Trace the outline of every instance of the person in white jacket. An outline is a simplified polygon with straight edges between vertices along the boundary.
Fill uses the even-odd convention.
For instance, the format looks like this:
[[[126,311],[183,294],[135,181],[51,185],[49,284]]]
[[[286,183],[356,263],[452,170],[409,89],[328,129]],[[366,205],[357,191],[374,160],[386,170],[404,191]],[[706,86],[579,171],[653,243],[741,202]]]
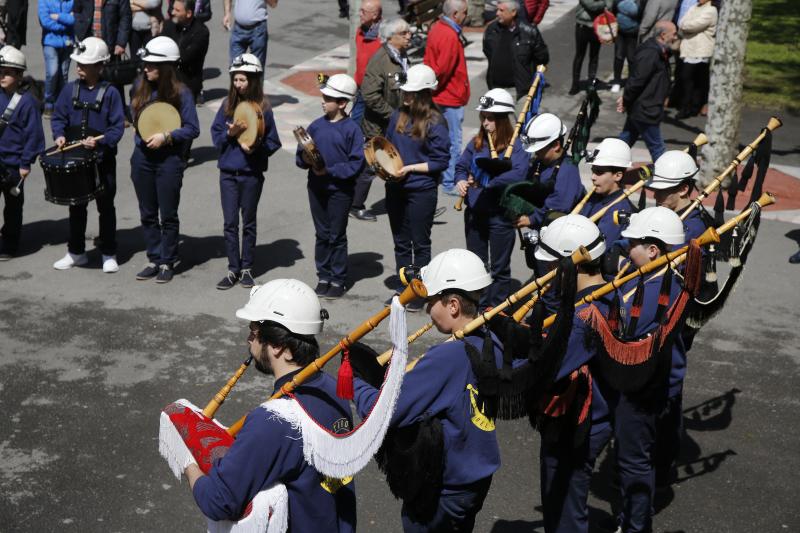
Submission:
[[[713,54],[717,21],[717,9],[712,4],[710,0],[698,0],[698,4],[690,8],[679,22],[679,32],[682,39],[680,45],[680,57],[682,65],[678,72],[678,82],[680,89],[680,109],[676,118],[680,119],[696,116],[707,102],[709,89],[710,63]]]

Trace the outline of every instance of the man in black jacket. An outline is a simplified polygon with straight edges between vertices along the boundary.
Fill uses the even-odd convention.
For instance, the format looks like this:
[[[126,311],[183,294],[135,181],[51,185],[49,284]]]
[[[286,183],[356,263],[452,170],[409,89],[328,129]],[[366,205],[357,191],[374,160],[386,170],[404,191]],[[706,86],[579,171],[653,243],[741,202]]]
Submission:
[[[172,38],[178,45],[180,52],[180,60],[177,71],[178,78],[191,90],[196,103],[202,90],[202,83],[203,67],[209,44],[209,31],[204,23],[194,17],[195,0],[174,0],[172,8],[173,18],[165,22],[162,35]]]
[[[515,88],[517,99],[527,94],[534,77],[536,65],[547,64],[549,60],[548,48],[536,26],[520,21],[517,16],[520,6],[518,1],[510,0],[502,0],[497,3],[497,18],[485,30],[483,41],[483,51],[488,60],[487,81],[488,88]]]
[[[620,139],[633,146],[640,136],[644,139],[653,161],[657,160],[666,149],[660,130],[660,124],[663,119],[665,101],[670,91],[670,73],[669,58],[671,47],[677,38],[677,29],[671,21],[659,21],[655,27],[653,37],[643,42],[636,50],[634,60],[631,66],[631,73],[625,87],[624,94],[617,99],[617,112],[627,112],[627,117]]]

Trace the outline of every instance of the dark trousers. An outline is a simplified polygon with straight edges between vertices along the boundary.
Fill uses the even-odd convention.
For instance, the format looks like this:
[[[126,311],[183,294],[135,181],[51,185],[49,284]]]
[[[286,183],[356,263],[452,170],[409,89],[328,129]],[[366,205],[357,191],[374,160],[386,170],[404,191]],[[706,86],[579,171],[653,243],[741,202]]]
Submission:
[[[394,250],[397,273],[401,268],[410,265],[425,266],[431,261],[431,232],[437,200],[437,188],[421,190],[405,190],[402,186],[386,185],[386,207],[394,242]]]
[[[503,215],[477,212],[468,208],[464,214],[466,245],[467,249],[476,254],[486,264],[490,264],[492,283],[481,297],[480,307],[495,306],[510,294],[511,282],[511,271],[510,262],[516,237],[514,228]]]
[[[614,75],[613,82],[621,85],[622,77],[622,72],[624,64],[627,60],[629,71],[634,59],[635,51],[638,41],[638,36],[636,33],[632,34],[619,33],[614,44],[614,66],[613,64]]]
[[[238,275],[242,269],[249,269],[253,267],[257,233],[257,208],[263,188],[264,179],[263,174],[238,174],[220,171],[220,192],[223,217],[225,246],[228,259],[228,271]],[[242,240],[240,253],[239,224],[240,215],[242,224]]]
[[[572,84],[576,87],[580,79],[580,75],[586,50],[588,45],[589,51],[588,78],[591,80],[596,77],[599,59],[600,44],[592,28],[580,24],[576,24],[575,29],[575,55],[573,60],[572,77]]]
[[[357,209],[365,209],[365,203],[368,196],[372,181],[375,176],[373,172],[369,168],[365,167],[357,177],[353,197],[352,208]]]
[[[680,454],[681,443],[683,432],[682,397],[682,392],[668,399],[666,409],[656,417],[656,437],[654,461],[655,475],[655,486],[666,486],[672,482],[674,466]]]
[[[678,82],[681,88],[681,94],[679,102],[681,112],[690,116],[694,116],[698,114],[708,98],[710,69],[709,63],[687,63],[683,61],[679,74]]]
[[[588,531],[588,498],[591,476],[597,457],[610,438],[612,431],[611,426],[606,423],[592,428],[591,433],[580,448],[574,449],[570,446],[560,442],[554,443],[542,441],[540,452],[540,477],[545,533],[580,533]]]
[[[115,255],[117,250],[116,235],[116,215],[114,201],[116,190],[116,160],[114,156],[106,155],[98,165],[98,171],[101,182],[104,186],[104,192],[99,196],[95,200],[99,217],[99,230],[100,250],[103,255]],[[88,215],[88,204],[69,206],[69,229],[68,252],[78,255],[85,253],[85,237]]]
[[[149,261],[157,265],[172,265],[178,260],[179,225],[178,210],[184,169],[185,165],[179,154],[173,152],[166,154],[144,154],[141,148],[136,147],[131,158],[132,179],[139,204],[140,216]]]
[[[405,505],[401,512],[401,516],[404,533],[457,533],[473,531],[476,516],[480,511],[491,484],[492,476],[483,479],[470,484],[457,487],[444,487],[440,495],[437,511],[429,522],[423,524],[414,521],[407,515]]]
[[[131,30],[129,42],[131,57],[136,57],[136,54],[139,49],[144,47],[153,37],[151,32],[148,28],[147,30]]]
[[[348,254],[347,227],[349,211],[352,204],[353,194],[352,190],[339,190],[331,191],[308,187],[308,194],[311,214],[315,229],[315,261],[318,280],[344,286],[347,278],[347,264]]]
[[[19,174],[17,168],[8,168],[10,175],[16,177],[12,180],[14,184],[10,187],[1,187],[2,195],[5,199],[3,214],[3,225],[0,231],[0,235],[2,235],[2,247],[0,247],[0,252],[7,253],[13,255],[17,253],[19,245],[22,227],[24,196],[24,189],[21,185],[19,195],[14,197],[11,193],[11,188],[19,182]]]
[[[656,435],[656,415],[649,411],[642,409],[629,399],[625,394],[621,394],[619,401],[614,411],[614,430],[615,444],[622,496],[622,506],[619,522],[624,532],[648,532],[652,530],[652,509],[655,484],[655,472],[653,468],[653,458]]]
[[[26,44],[28,4],[28,0],[8,0],[6,4],[6,12],[7,26],[5,38],[5,43],[19,49]]]

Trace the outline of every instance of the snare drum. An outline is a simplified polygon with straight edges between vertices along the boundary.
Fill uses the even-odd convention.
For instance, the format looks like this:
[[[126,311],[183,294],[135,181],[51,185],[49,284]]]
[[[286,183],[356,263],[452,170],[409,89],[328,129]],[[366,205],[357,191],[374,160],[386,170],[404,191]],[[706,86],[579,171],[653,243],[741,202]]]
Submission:
[[[40,160],[45,179],[45,200],[60,205],[80,205],[85,204],[93,200],[103,192],[104,188],[100,181],[97,169],[97,159],[94,151],[79,147],[68,151],[43,156]],[[53,151],[55,147],[48,150],[48,152]]]

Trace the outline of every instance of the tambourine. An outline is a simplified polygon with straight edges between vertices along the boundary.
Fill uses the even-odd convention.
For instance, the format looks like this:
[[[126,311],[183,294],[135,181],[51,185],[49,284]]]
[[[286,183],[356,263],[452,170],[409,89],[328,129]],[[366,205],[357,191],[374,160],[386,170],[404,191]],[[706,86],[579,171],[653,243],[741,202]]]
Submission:
[[[387,139],[381,136],[377,136],[370,139],[365,146],[364,153],[367,164],[370,166],[377,176],[389,182],[402,182],[406,177],[398,175],[404,164],[401,157],[395,146]]]
[[[175,107],[168,103],[161,101],[153,101],[145,106],[137,118],[135,126],[137,132],[143,140],[147,140],[153,135],[158,133],[171,132],[181,127],[182,123],[180,113]]]
[[[325,168],[325,164],[322,155],[316,147],[315,142],[302,126],[298,126],[293,129],[293,133],[298,143],[306,155],[312,167],[316,170],[320,171]]]
[[[241,147],[251,151],[263,138],[265,133],[265,122],[261,105],[255,102],[249,101],[243,101],[238,104],[234,110],[233,119],[234,123],[244,124],[247,127],[238,135],[237,139]]]

